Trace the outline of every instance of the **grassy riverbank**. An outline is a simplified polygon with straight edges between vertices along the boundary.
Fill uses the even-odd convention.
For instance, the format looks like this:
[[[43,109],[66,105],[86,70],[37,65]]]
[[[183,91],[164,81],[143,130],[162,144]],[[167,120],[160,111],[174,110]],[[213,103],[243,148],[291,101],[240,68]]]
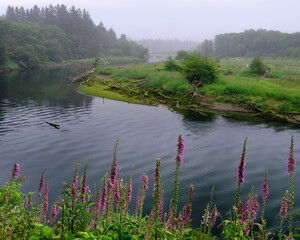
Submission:
[[[242,107],[245,112],[255,112],[257,117],[258,116],[277,121],[290,121],[295,123],[300,122],[300,61],[287,59],[264,59],[265,63],[273,70],[264,76],[260,77],[253,75],[247,67],[252,59],[222,59],[218,64],[221,72],[220,77],[215,83],[198,87],[190,84],[179,71],[165,71],[163,62],[147,64],[135,64],[120,68],[112,67],[98,68],[91,74],[82,80],[82,84],[81,91],[88,94],[119,100],[132,102],[132,100],[149,104],[163,103],[176,107],[201,109],[206,108],[225,110],[240,111]],[[118,95],[112,95],[107,93],[110,92],[118,92]],[[119,94],[125,97],[121,100]],[[232,105],[229,109],[228,104]]]

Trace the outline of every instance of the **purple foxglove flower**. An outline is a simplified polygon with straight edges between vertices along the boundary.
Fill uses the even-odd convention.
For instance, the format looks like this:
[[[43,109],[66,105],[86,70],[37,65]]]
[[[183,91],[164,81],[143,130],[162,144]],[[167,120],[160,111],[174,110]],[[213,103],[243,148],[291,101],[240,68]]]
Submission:
[[[131,202],[132,194],[132,183],[130,183],[129,188],[128,201],[129,202]]]
[[[179,135],[178,140],[178,142],[176,146],[177,146],[177,155],[175,159],[174,160],[180,163],[184,163],[183,162],[182,158],[183,160],[184,150],[184,138],[183,140],[182,135]]]
[[[117,147],[119,140],[118,138],[115,145],[114,154],[114,155],[113,164],[112,162],[110,173],[108,178],[110,180],[108,181],[110,189],[112,190],[114,187],[116,181],[117,175]]]
[[[24,207],[26,210],[28,203],[28,195],[25,200]]]
[[[13,179],[17,180],[18,179],[19,169],[20,171],[19,164],[17,163],[15,163],[13,171],[12,170]]]
[[[287,168],[287,173],[289,174],[294,173],[295,169],[295,165],[294,152],[294,134],[291,139],[291,142],[289,154]]]
[[[38,198],[41,197],[41,193],[39,192],[41,192],[44,185],[44,181],[45,169],[42,174],[39,187],[38,194]]]
[[[107,195],[107,185],[105,181],[104,180],[103,192],[102,190],[101,201],[102,211],[102,215],[105,215],[106,211]]]
[[[282,201],[279,215],[284,218],[286,218],[288,211],[288,191],[286,191],[285,195],[282,199]]]
[[[236,182],[237,184],[244,183],[244,179],[245,165],[245,157],[246,149],[246,145],[247,137],[244,142],[243,150],[241,158],[239,164],[237,168],[238,169],[237,174],[237,182]]]
[[[78,168],[80,164],[80,163],[79,161],[76,165],[75,171],[72,184],[71,193],[71,197],[74,199],[76,199],[78,184]]]
[[[84,170],[84,174],[81,186],[80,201],[81,203],[85,203],[85,195],[87,191],[87,168],[89,161],[88,161],[85,166]]]
[[[44,200],[45,198],[44,203],[44,212],[46,216],[46,212],[48,211],[48,181],[46,184],[46,187],[44,195]]]
[[[267,178],[268,174],[267,173],[265,174],[264,183],[262,185],[262,190],[261,190],[263,194],[262,197],[263,201],[267,201],[268,199],[269,192],[269,188],[267,182]]]

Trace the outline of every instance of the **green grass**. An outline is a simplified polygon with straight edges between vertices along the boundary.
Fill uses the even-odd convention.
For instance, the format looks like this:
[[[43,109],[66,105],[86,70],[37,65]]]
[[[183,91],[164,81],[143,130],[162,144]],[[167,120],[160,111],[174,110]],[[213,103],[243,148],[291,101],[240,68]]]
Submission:
[[[205,86],[198,89],[202,97],[207,101],[211,103],[216,102],[224,102],[252,109],[273,110],[279,113],[300,113],[300,61],[293,59],[276,59],[268,58],[263,60],[273,71],[262,77],[256,76],[250,72],[246,65],[253,59],[247,58],[242,59],[221,59],[219,62],[219,67],[221,71],[221,75],[217,82]],[[189,95],[188,90],[193,88],[180,72],[174,71],[165,71],[163,67],[165,62],[151,63],[146,64],[136,63],[119,69],[114,67],[108,67],[102,68],[97,71],[110,75],[110,79],[115,82],[122,83],[131,86],[139,87],[145,90],[159,89],[162,93],[171,96],[178,95]],[[89,90],[91,95],[100,95],[94,92],[100,87],[101,96],[105,97],[102,92],[101,85],[97,84],[93,88]],[[118,99],[110,96],[107,97],[122,101],[119,96]],[[136,80],[142,79],[141,82]]]
[[[223,76],[218,83],[206,86],[200,89],[201,93],[212,98],[216,101],[223,101],[236,104],[240,104],[246,106],[262,107],[262,110],[274,109],[281,113],[294,112],[300,112],[300,84],[297,82],[279,79],[264,79],[258,78],[240,77],[232,75],[228,76]]]
[[[114,100],[127,102],[132,103],[141,103],[141,101],[132,97],[127,97],[116,92],[108,91],[108,87],[104,85],[100,84],[95,84],[91,86],[83,85],[80,87],[80,91],[86,94],[94,96],[101,97]]]
[[[144,79],[146,80],[138,85],[141,87],[146,88],[159,88],[168,93],[176,93],[188,90],[190,87],[190,83],[183,77],[181,73],[173,71],[166,71],[159,69],[162,67],[162,63],[148,64],[142,64],[134,64],[123,68],[116,72],[112,73],[111,77],[116,81],[120,81],[121,78],[123,82],[131,80],[138,79]]]
[[[10,68],[15,69],[19,68],[18,64],[10,59],[6,62],[5,66],[6,68]]]
[[[259,108],[263,110],[274,110],[280,113],[300,112],[300,62],[298,59],[282,58],[267,58],[263,59],[264,63],[271,68],[272,72],[266,73],[264,77],[254,76],[246,66],[253,60],[249,58],[236,58],[234,59],[222,59],[220,62],[220,68],[223,75],[218,82],[211,85],[208,85],[200,89],[201,93],[210,98],[211,101],[220,102],[227,102],[246,107],[250,107]]]

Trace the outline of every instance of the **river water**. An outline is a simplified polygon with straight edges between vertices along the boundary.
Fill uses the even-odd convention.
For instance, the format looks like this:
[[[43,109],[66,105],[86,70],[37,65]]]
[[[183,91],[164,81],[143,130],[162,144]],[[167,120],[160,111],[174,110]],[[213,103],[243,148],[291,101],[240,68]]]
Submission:
[[[261,187],[266,169],[269,173],[270,194],[266,212],[269,227],[278,227],[280,221],[279,212],[281,200],[289,184],[286,168],[291,136],[295,136],[296,177],[295,200],[295,209],[300,208],[299,176],[300,128],[295,126],[270,123],[225,115],[215,114],[205,118],[191,114],[174,112],[163,106],[156,107],[132,104],[89,96],[79,93],[71,83],[71,79],[74,69],[70,68],[59,68],[19,73],[15,72],[0,76],[0,186],[10,179],[14,162],[20,163],[20,174],[27,176],[23,188],[24,192],[37,191],[42,171],[47,167],[46,178],[49,182],[50,203],[56,201],[63,186],[63,182],[71,183],[76,163],[81,161],[80,174],[82,174],[84,165],[89,158],[88,182],[93,194],[98,182],[109,169],[112,161],[115,141],[120,138],[117,152],[118,166],[122,167],[122,177],[128,182],[131,167],[135,165],[133,173],[133,200],[135,201],[141,174],[146,173],[150,179],[149,184],[153,186],[153,170],[156,158],[162,158],[162,180],[166,210],[171,197],[175,164],[177,135],[182,134],[185,141],[185,149],[184,162],[181,166],[179,208],[183,206],[187,198],[189,184],[194,183],[195,193],[193,197],[193,225],[199,226],[204,209],[210,198],[211,188],[215,187],[213,201],[218,207],[224,218],[234,204],[236,187],[236,169],[241,156],[244,138],[248,137],[246,159],[245,183],[242,188],[241,198],[244,202],[253,187],[261,202]],[[146,196],[145,212],[149,213],[153,202],[150,190]],[[60,124],[60,129],[49,126],[45,121]],[[135,204],[131,203],[131,211]]]

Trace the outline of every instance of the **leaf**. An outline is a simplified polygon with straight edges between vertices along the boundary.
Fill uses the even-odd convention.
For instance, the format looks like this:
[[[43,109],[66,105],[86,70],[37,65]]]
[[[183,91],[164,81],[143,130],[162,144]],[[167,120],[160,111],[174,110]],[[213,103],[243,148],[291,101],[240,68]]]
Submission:
[[[40,240],[40,236],[32,235],[34,236],[32,236],[27,240]]]
[[[130,240],[131,238],[131,236],[129,235],[123,235],[121,238],[121,240]]]
[[[90,237],[88,233],[86,232],[78,232],[78,234],[82,237],[86,239],[89,239]]]
[[[39,228],[44,227],[44,225],[40,223],[36,222],[35,221],[34,226]]]
[[[53,235],[53,231],[52,228],[48,227],[44,227],[42,228],[41,229],[41,234],[49,237],[49,236]]]

